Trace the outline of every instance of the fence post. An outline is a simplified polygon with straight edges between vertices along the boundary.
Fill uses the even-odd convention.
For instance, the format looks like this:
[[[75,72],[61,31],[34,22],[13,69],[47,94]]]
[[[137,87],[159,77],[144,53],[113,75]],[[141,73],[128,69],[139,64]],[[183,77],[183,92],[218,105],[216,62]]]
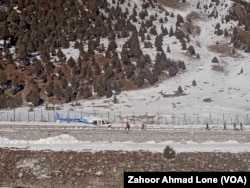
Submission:
[[[135,116],[133,111],[133,115],[134,125],[135,123]]]
[[[123,118],[121,116],[121,111],[119,112],[120,120],[123,124]]]
[[[15,121],[15,107],[13,110],[13,115],[14,113],[13,118],[14,123]]]
[[[183,125],[187,124],[186,123],[186,114],[184,112],[183,116],[184,114]]]
[[[197,121],[198,126],[200,123],[199,117],[199,113],[198,112]]]
[[[42,110],[41,108],[41,113],[40,122],[44,121],[42,119]]]
[[[54,122],[56,121],[55,118],[55,113],[56,115],[55,108],[54,106],[54,112],[53,116]]]

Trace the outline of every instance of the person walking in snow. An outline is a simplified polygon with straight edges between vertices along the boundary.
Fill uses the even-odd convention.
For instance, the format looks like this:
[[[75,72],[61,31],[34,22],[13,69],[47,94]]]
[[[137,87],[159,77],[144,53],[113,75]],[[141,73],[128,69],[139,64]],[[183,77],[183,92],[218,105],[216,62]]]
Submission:
[[[209,125],[210,124],[206,123],[206,131],[207,131],[211,130],[209,129]]]
[[[130,125],[127,120],[126,124],[125,131],[128,130],[129,132],[130,128]]]
[[[146,125],[143,123],[142,122],[141,130],[146,130]]]
[[[224,121],[224,129],[222,130],[226,130],[226,121]]]
[[[233,125],[234,130],[236,130],[236,120],[235,122],[234,120]]]
[[[243,126],[241,121],[240,124],[240,130],[243,130]]]

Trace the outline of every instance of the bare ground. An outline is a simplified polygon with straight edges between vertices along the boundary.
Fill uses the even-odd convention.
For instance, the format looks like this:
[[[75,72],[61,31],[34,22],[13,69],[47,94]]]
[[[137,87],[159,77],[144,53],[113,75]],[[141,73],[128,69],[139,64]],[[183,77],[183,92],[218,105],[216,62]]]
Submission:
[[[250,153],[197,152],[193,153],[178,153],[176,157],[172,159],[165,158],[162,153],[155,153],[144,151],[135,151],[131,152],[119,151],[108,151],[92,152],[88,151],[84,152],[62,151],[57,152],[51,151],[32,151],[13,148],[0,148],[0,186],[13,187],[50,188],[74,188],[82,187],[93,188],[118,188],[123,187],[123,172],[128,171],[161,171],[165,172],[174,171],[250,171]],[[176,140],[187,139],[199,142],[208,140],[221,141],[225,141],[232,138],[240,142],[249,142],[249,131],[236,131],[213,131],[209,132],[201,131],[193,132],[171,131],[166,132],[150,131],[132,131],[128,133],[124,133],[124,131],[106,131],[98,132],[85,130],[85,132],[78,131],[66,132],[80,140],[109,140],[118,141],[133,140],[137,142],[152,140],[153,137],[158,142],[165,140]],[[31,131],[19,131],[17,132],[1,132],[1,136],[6,135],[7,138],[18,139],[32,139],[58,135],[63,132]]]
[[[180,153],[173,159],[167,159],[163,157],[162,153],[154,153],[141,151],[135,152],[111,151],[106,151],[93,153],[89,152],[63,152],[41,151],[27,151],[4,149],[0,149],[1,153],[0,165],[0,170],[1,174],[0,179],[0,186],[23,187],[35,187],[39,188],[44,187],[48,188],[51,187],[69,188],[73,187],[110,188],[114,187],[116,188],[123,187],[123,171],[161,171],[165,172],[172,171],[250,171],[250,153],[240,153],[236,154],[230,153]]]

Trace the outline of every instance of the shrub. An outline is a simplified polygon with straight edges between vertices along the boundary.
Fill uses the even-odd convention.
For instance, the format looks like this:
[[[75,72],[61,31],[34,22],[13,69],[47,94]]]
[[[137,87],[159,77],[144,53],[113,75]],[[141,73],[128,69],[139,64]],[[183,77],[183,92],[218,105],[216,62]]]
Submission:
[[[196,81],[194,79],[192,82],[192,86],[197,86]]]
[[[183,90],[181,86],[178,86],[177,92],[178,94],[182,94],[183,92]]]
[[[213,63],[219,63],[219,61],[217,57],[213,57],[212,62]]]
[[[37,106],[41,104],[42,102],[43,104],[43,101],[40,97],[38,92],[31,90],[29,94],[27,95],[25,99],[26,99],[27,102],[31,102],[33,104],[31,105]]]
[[[186,70],[186,67],[184,61],[179,61],[178,63],[178,67],[184,70]]]
[[[241,68],[240,73],[241,74],[243,74],[243,68]]]
[[[118,104],[119,102],[119,101],[116,96],[116,94],[113,98],[113,102],[114,104]]]
[[[207,98],[203,99],[203,102],[212,102],[212,99],[210,98]]]
[[[142,74],[137,75],[139,76],[135,76],[135,78],[133,80],[133,84],[137,86],[138,88],[142,87],[142,86],[144,83],[144,75]]]
[[[169,76],[173,77],[174,76],[178,73],[178,71],[175,67],[171,66],[169,69]]]
[[[195,55],[196,53],[194,47],[192,45],[187,48],[189,49],[187,49],[190,54],[191,55]]]
[[[176,153],[174,149],[168,145],[167,145],[164,150],[163,152],[163,156],[168,159],[170,159],[176,157]]]

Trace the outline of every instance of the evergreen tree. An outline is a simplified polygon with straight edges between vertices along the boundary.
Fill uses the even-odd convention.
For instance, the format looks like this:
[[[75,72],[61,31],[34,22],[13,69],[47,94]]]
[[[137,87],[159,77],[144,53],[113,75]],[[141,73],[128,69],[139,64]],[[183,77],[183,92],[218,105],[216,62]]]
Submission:
[[[174,32],[172,26],[170,28],[169,35],[170,37],[174,35]]]
[[[59,61],[64,62],[66,58],[62,51],[61,52],[61,48],[59,48],[57,52],[57,56],[59,60]]]
[[[73,67],[74,67],[76,63],[75,62],[75,61],[72,57],[72,56],[68,59],[67,64],[68,66],[72,68]]]
[[[139,74],[139,75],[134,77],[133,82],[133,84],[137,86],[138,88],[142,87],[142,86],[144,83],[144,75],[143,74]]]
[[[193,86],[196,86],[197,85],[195,80],[193,80],[192,83]]]
[[[26,99],[27,102],[31,102],[34,106],[38,106],[39,105],[41,100],[39,94],[36,92],[32,90],[31,90],[28,95],[27,95],[25,99]]]
[[[53,91],[53,95],[56,97],[58,97],[56,98],[60,100],[63,99],[63,92],[59,84],[57,82],[54,86]]]
[[[130,50],[128,52],[129,57],[139,57],[142,53],[140,46],[138,35],[138,32],[133,32],[129,41],[129,44],[128,44],[130,48]]]
[[[162,35],[158,35],[160,36],[156,36],[155,41],[155,46],[157,51],[162,51],[163,50],[162,47],[162,42],[163,40]]]

